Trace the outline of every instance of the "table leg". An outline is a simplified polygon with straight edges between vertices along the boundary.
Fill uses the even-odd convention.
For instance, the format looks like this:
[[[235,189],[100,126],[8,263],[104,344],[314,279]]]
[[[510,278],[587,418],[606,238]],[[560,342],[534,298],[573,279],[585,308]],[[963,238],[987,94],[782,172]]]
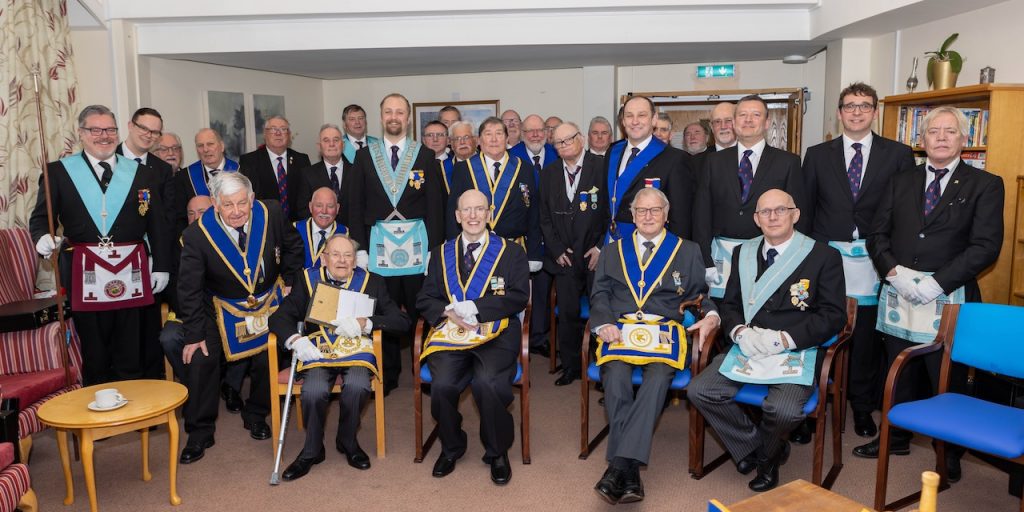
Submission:
[[[67,430],[63,429],[57,429],[56,432],[60,458],[65,481],[66,495],[63,501],[64,505],[70,505],[74,503],[74,496],[73,483],[68,450],[67,435]]]
[[[170,503],[173,505],[180,505],[182,501],[177,492],[176,483],[176,478],[178,457],[179,428],[174,409],[167,413],[168,420],[169,442],[169,464],[170,486]]]
[[[143,481],[150,481],[152,477],[149,468],[149,459],[148,455],[149,445],[149,429],[148,427],[141,430],[142,460],[142,477]]]
[[[82,429],[81,434],[81,449],[82,461],[90,507],[90,512],[97,512],[98,508],[95,484],[95,480],[93,454],[94,447],[93,438],[93,432],[89,429]]]

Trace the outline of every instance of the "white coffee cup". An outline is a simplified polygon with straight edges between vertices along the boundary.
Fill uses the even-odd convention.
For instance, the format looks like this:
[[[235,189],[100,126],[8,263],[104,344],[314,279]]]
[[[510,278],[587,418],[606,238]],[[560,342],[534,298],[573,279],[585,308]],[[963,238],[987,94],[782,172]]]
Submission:
[[[105,388],[107,389],[102,389],[95,392],[95,402],[97,407],[102,408],[110,408],[115,406],[124,401],[124,397],[119,392],[116,388]]]

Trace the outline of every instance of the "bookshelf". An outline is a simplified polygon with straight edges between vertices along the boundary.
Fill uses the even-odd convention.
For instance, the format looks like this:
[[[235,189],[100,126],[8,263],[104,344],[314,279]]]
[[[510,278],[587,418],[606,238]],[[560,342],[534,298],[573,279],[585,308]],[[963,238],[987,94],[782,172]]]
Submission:
[[[890,96],[882,99],[882,136],[911,144],[920,163],[926,154],[909,136],[915,125],[928,109],[943,105],[955,106],[961,109],[972,123],[972,132],[963,156],[965,161],[1001,177],[1005,188],[1004,209],[1004,234],[1000,256],[996,263],[982,274],[979,280],[984,300],[993,303],[1024,305],[1024,202],[1024,178],[1017,178],[1024,174],[1024,84],[980,84],[942,90]]]

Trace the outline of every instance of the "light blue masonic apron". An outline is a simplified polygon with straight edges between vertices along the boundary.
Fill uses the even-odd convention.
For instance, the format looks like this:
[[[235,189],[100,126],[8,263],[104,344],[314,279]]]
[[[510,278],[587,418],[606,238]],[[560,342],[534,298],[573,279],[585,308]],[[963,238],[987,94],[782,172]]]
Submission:
[[[876,327],[880,332],[916,343],[932,343],[937,335],[943,309],[946,304],[961,304],[965,302],[965,292],[964,287],[957,288],[951,295],[942,294],[933,301],[927,304],[915,305],[899,295],[895,288],[886,282],[881,288]],[[927,276],[932,273],[922,273]]]
[[[420,275],[425,273],[429,243],[424,219],[407,219],[398,212],[397,207],[407,185],[417,189],[423,186],[426,176],[425,171],[412,169],[415,158],[419,151],[421,144],[410,139],[407,143],[405,153],[399,157],[399,163],[396,169],[392,170],[388,159],[385,158],[385,147],[383,142],[377,140],[370,143],[369,148],[376,172],[394,210],[386,219],[377,221],[370,231],[369,270],[384,276]]]

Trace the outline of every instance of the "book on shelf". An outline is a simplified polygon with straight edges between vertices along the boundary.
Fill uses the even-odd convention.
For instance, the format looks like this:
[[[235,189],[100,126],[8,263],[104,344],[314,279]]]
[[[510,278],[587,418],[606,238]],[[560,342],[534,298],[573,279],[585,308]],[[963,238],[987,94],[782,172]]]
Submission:
[[[963,151],[960,156],[962,161],[967,164],[979,169],[984,170],[986,169],[986,151]],[[915,156],[916,165],[923,165],[927,163],[927,157],[922,154]]]
[[[924,118],[932,107],[920,105],[905,105],[900,107],[899,112],[896,135],[898,141],[916,148],[923,147],[923,141],[920,135],[920,129]],[[987,130],[989,119],[989,110],[980,108],[959,108],[968,120],[968,139],[965,145],[969,147],[987,147]]]

